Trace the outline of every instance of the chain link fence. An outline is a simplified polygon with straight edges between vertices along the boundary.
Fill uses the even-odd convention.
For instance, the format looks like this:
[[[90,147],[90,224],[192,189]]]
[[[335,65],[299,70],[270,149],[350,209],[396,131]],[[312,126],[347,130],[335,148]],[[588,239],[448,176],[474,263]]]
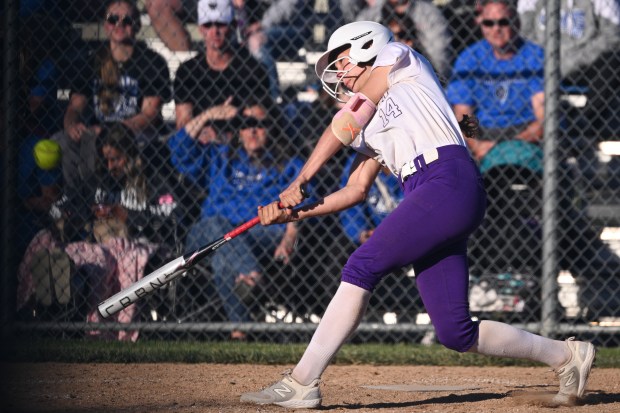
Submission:
[[[620,116],[617,92],[619,84],[620,8],[617,0],[567,2],[442,0],[433,2],[380,0],[234,1],[225,0],[109,2],[45,0],[6,2],[3,9],[2,212],[2,322],[5,333],[63,337],[96,337],[125,340],[186,338],[307,341],[339,283],[340,271],[348,256],[400,201],[398,179],[380,174],[365,204],[342,214],[308,220],[294,227],[254,228],[228,244],[185,275],[108,321],[99,317],[96,304],[175,257],[219,237],[256,214],[256,206],[275,200],[296,174],[338,107],[322,90],[313,67],[334,29],[353,20],[374,20],[389,26],[398,41],[406,42],[431,60],[457,114],[475,113],[481,121],[482,140],[470,144],[487,186],[489,205],[484,223],[470,239],[471,310],[474,317],[504,320],[549,335],[581,334],[605,346],[619,346],[620,308]],[[383,279],[354,340],[386,342],[433,342],[432,327],[416,292],[414,268],[405,268]],[[310,187],[311,198],[318,199],[344,184],[353,152],[344,150],[325,166]]]

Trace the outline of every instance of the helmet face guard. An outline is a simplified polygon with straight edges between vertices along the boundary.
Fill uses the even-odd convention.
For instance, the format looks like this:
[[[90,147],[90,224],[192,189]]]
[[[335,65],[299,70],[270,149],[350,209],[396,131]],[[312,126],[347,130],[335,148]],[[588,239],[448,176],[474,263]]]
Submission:
[[[329,64],[324,70],[320,78],[323,88],[328,94],[339,102],[343,103],[347,102],[339,97],[341,95],[352,96],[353,92],[344,85],[343,80],[353,68],[358,66],[356,61],[347,56],[342,56],[344,57],[338,58]],[[336,62],[343,61],[348,59],[351,66],[346,70],[340,70],[336,69]]]
[[[362,63],[368,62],[375,58],[386,44],[393,41],[393,35],[388,28],[378,23],[370,21],[358,21],[343,26],[336,30],[331,36],[328,43],[328,50],[316,61],[315,70],[325,90],[338,101],[343,102],[339,96],[354,94],[342,82],[343,78],[347,75],[352,68]],[[353,66],[345,71],[336,70],[335,63],[346,58]],[[345,50],[349,48],[349,54],[340,58],[333,57],[333,53],[338,50]]]

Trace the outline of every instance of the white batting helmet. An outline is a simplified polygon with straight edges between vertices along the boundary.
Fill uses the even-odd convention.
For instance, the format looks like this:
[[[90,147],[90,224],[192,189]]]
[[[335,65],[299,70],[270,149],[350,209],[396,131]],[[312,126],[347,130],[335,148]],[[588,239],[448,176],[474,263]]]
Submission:
[[[322,54],[315,65],[315,70],[325,90],[333,97],[340,101],[337,95],[342,94],[351,94],[346,88],[343,92],[338,92],[343,76],[345,76],[352,67],[346,71],[338,71],[334,65],[337,60],[332,54],[335,50],[350,47],[348,59],[353,65],[370,61],[376,57],[381,49],[388,43],[393,41],[393,34],[388,28],[378,23],[370,21],[359,21],[344,25],[335,31],[331,36],[328,43],[328,50]],[[332,86],[327,84],[335,84]]]

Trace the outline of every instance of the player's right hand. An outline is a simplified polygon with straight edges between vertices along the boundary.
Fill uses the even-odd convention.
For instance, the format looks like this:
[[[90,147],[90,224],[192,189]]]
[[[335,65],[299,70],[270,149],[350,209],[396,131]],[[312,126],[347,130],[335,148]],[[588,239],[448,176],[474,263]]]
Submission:
[[[283,207],[287,208],[291,208],[301,203],[304,199],[305,195],[302,189],[303,185],[297,182],[293,182],[290,186],[279,195],[280,201]]]
[[[288,223],[293,221],[293,211],[288,208],[280,208],[279,202],[274,202],[265,206],[258,206],[258,216],[262,225],[266,226],[268,225]]]

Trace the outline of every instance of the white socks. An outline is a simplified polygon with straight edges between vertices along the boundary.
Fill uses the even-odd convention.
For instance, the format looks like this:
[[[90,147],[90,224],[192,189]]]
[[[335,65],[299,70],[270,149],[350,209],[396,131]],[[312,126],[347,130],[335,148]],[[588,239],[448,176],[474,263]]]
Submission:
[[[526,359],[544,363],[555,369],[560,367],[570,358],[570,353],[564,341],[553,340],[518,329],[507,324],[487,320],[483,320],[479,326],[479,337],[476,345],[468,351],[485,355],[494,356]]]
[[[320,377],[333,357],[358,326],[365,313],[371,294],[370,292],[354,285],[342,282],[328,306],[321,321],[301,359],[292,372],[293,378],[305,386]],[[570,358],[570,352],[564,341],[553,340],[518,329],[507,324],[487,320],[483,320],[480,324],[478,342],[468,351],[484,355],[526,359],[544,363],[555,369],[560,367]]]
[[[319,378],[333,357],[344,343],[357,328],[366,310],[371,295],[369,291],[348,283],[342,282],[327,308],[304,354],[292,373],[293,378],[302,384],[306,385]]]

